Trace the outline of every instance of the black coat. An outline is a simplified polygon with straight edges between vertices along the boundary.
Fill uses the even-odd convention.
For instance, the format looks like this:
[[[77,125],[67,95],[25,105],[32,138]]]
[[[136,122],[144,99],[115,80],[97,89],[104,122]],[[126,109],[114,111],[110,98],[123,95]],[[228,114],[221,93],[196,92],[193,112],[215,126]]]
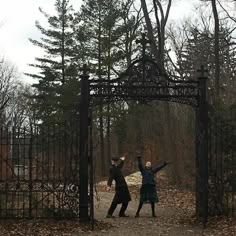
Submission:
[[[127,202],[131,200],[131,197],[128,188],[127,184],[121,170],[122,166],[123,168],[124,161],[119,161],[121,162],[117,165],[111,165],[109,173],[109,177],[107,185],[110,186],[111,186],[114,179],[115,183],[115,193],[116,191],[113,201],[114,201],[118,204],[120,203]]]
[[[157,185],[156,184],[154,179],[154,175],[168,164],[165,162],[162,164],[158,165],[153,168],[148,169],[143,166],[142,162],[141,157],[138,157],[138,166],[140,171],[142,175],[142,185],[147,184]]]

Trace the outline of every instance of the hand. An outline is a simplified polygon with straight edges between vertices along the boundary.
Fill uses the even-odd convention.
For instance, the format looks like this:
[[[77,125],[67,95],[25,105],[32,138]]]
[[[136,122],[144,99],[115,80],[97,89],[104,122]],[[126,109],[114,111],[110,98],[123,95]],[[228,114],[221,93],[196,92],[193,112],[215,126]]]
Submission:
[[[106,189],[109,193],[111,191],[111,187],[109,186],[107,186]]]
[[[137,157],[140,158],[141,158],[141,152],[139,151],[137,151],[135,152]]]
[[[164,164],[167,165],[171,163],[169,161],[165,161]]]
[[[120,157],[120,160],[124,161],[125,160],[125,156],[121,156],[123,157]]]

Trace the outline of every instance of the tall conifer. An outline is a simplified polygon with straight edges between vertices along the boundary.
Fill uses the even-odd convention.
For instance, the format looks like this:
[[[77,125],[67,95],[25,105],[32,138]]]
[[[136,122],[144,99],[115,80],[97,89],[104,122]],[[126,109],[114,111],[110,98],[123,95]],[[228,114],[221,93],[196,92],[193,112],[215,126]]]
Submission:
[[[36,110],[40,120],[47,123],[56,122],[62,122],[65,120],[69,120],[76,115],[78,108],[78,102],[79,86],[76,69],[74,65],[73,60],[76,56],[74,49],[75,47],[74,33],[73,28],[75,23],[74,18],[74,13],[73,9],[70,5],[68,0],[55,0],[55,15],[52,16],[48,14],[40,8],[40,12],[46,17],[49,26],[45,29],[37,20],[36,26],[43,36],[38,40],[30,39],[31,42],[44,50],[44,56],[36,58],[36,63],[30,65],[39,69],[41,71],[37,74],[29,74],[34,78],[38,79],[38,82],[33,85],[37,90],[36,99],[37,97]]]

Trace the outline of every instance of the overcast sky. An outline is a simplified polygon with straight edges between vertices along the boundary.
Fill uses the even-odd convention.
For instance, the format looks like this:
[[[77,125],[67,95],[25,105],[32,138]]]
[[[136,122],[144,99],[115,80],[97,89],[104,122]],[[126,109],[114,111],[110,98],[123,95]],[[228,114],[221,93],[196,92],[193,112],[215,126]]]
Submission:
[[[35,21],[39,20],[42,26],[45,19],[39,11],[38,8],[41,7],[48,13],[53,13],[55,0],[0,0],[0,57],[4,57],[15,65],[20,73],[26,72],[30,72],[32,70],[27,64],[34,62],[34,58],[38,56],[42,53],[41,49],[34,46],[29,42],[28,38],[38,39],[40,37],[40,33],[38,31],[35,26]],[[174,0],[173,5],[171,9],[170,16],[171,19],[181,18],[190,14],[191,14],[191,9],[193,9],[193,4],[198,0]],[[71,4],[73,4],[74,8],[78,10],[80,3],[81,5],[81,0],[71,0]],[[24,80],[30,81],[23,75]]]

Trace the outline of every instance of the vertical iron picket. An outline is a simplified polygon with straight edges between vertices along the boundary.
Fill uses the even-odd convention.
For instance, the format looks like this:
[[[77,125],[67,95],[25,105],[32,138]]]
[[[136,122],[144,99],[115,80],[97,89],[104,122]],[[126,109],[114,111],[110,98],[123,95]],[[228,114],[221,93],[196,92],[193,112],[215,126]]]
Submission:
[[[29,218],[32,218],[32,212],[33,208],[32,203],[32,191],[33,187],[32,178],[32,160],[33,144],[33,137],[32,124],[30,127],[30,134],[29,151],[28,155],[29,159],[29,179],[28,188],[29,194],[28,192],[29,204]]]
[[[92,113],[92,109],[90,109],[89,114],[89,138],[90,142],[89,147],[89,158],[90,178],[90,213],[91,229],[94,230],[94,189],[93,191],[94,183],[94,176],[93,151],[93,126]]]
[[[209,164],[209,190],[210,188],[209,197],[209,203],[210,207],[209,212],[212,215],[222,215],[235,216],[235,202],[236,190],[235,185],[236,177],[235,154],[235,132],[234,134],[235,126],[235,119],[227,119],[213,113],[210,116],[210,121],[211,125],[209,128],[208,140],[209,140],[208,146],[209,150],[209,154],[208,158]],[[215,180],[215,184],[211,182]]]

